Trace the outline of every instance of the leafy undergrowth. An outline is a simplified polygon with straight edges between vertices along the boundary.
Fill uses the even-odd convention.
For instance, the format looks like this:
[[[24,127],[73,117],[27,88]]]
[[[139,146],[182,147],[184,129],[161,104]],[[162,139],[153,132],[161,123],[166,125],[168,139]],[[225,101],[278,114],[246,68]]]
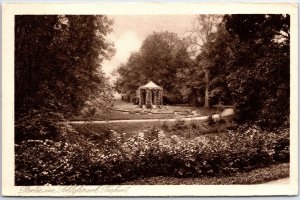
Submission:
[[[282,163],[280,164],[273,165],[266,167],[259,168],[246,172],[238,172],[233,175],[229,176],[224,176],[204,177],[188,178],[166,177],[160,176],[154,177],[150,177],[127,182],[121,184],[128,185],[219,185],[242,184],[257,184],[266,183],[266,182],[289,177],[290,173],[289,167],[290,167],[289,163]]]
[[[51,140],[24,140],[15,144],[15,179],[16,185],[42,185],[46,184],[59,185],[83,185],[116,184],[144,177],[162,176],[179,177],[226,176],[282,162],[289,162],[289,130],[285,129],[275,132],[262,131],[256,127],[249,128],[238,128],[225,125],[222,130],[206,127],[201,128],[192,124],[188,125],[180,121],[174,124],[149,129],[136,134],[128,132],[119,132],[105,128],[96,130],[86,128],[69,131],[60,135],[56,138]]]
[[[113,122],[105,124],[90,123],[76,124],[72,124],[76,131],[80,132],[80,133],[88,136],[90,135],[102,133],[111,130],[113,130],[119,133],[127,133],[126,135],[131,137],[137,134],[146,130],[152,130],[156,129],[159,131],[163,131],[168,136],[176,135],[181,137],[190,139],[204,134],[210,134],[210,133],[214,134],[226,131],[234,126],[232,124],[224,123],[216,123],[213,125],[209,125],[205,122],[196,120],[192,121],[177,120],[175,121],[158,121],[136,122]]]

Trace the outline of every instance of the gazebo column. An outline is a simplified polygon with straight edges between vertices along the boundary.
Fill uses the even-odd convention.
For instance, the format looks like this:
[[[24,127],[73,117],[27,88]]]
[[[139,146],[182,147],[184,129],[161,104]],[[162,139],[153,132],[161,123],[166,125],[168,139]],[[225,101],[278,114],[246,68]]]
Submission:
[[[159,108],[162,108],[163,102],[163,91],[161,88],[158,92]]]
[[[146,92],[146,98],[145,102],[146,108],[152,108],[152,91],[149,89],[147,89]]]
[[[140,93],[139,100],[139,107],[142,108],[142,95]]]
[[[152,91],[153,90],[149,90],[149,96],[151,108],[152,108],[153,103],[152,98],[152,94],[153,96]]]
[[[138,89],[139,93],[138,91],[139,97],[139,107],[142,108],[142,104],[143,100],[142,101],[143,96],[142,91],[139,87],[139,91]]]
[[[154,90],[152,92],[153,97],[154,96],[153,100],[155,101],[151,102],[154,104],[152,105],[157,105],[157,92],[158,91]]]

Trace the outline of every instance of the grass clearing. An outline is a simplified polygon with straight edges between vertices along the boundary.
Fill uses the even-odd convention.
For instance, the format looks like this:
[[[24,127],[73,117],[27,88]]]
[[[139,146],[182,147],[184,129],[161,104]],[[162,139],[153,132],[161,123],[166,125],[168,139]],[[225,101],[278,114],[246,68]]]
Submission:
[[[93,121],[108,120],[120,120],[143,119],[177,119],[189,117],[193,117],[206,116],[214,114],[218,112],[217,108],[212,108],[196,107],[188,105],[164,105],[162,109],[151,109],[153,110],[139,108],[137,105],[119,100],[116,100],[112,108],[108,110],[98,110],[91,116],[87,116],[81,115],[73,117],[71,120],[74,121],[95,120]]]
[[[132,113],[119,111],[113,110],[111,110],[107,113],[99,111],[93,116],[88,117],[84,116],[77,116],[72,118],[71,120],[74,121],[92,120],[96,121],[107,120],[124,120],[143,119],[173,119],[180,116],[173,114],[161,114],[157,113],[153,114],[154,113]]]

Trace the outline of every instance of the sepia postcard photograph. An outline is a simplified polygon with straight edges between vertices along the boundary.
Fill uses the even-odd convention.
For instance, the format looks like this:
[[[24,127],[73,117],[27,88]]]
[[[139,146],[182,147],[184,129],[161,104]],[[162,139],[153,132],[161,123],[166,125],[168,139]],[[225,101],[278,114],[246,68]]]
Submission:
[[[99,3],[95,4],[4,4],[2,22],[2,190],[3,196],[246,196],[269,195],[298,195],[298,189],[298,44],[297,4],[287,3],[254,4],[248,3],[207,4],[201,3],[138,3],[134,4],[118,3]]]

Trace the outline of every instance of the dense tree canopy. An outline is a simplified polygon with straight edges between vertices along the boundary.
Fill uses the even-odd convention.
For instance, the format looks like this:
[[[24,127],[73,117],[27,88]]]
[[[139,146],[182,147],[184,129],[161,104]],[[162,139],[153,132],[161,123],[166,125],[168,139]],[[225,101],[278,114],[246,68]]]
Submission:
[[[234,51],[234,61],[233,66],[237,69],[232,71],[227,79],[236,106],[239,119],[243,121],[248,120],[253,120],[257,121],[262,125],[272,126],[277,125],[282,125],[285,121],[288,122],[289,116],[290,72],[290,57],[289,30],[290,22],[289,15],[232,15],[225,17],[227,29],[232,36],[238,37],[238,43]]]
[[[112,50],[112,45],[106,41],[104,37],[110,32],[110,28],[111,22],[104,16],[53,16],[16,16],[16,29],[15,36],[16,40],[15,61],[15,77],[16,101],[15,105],[17,113],[26,111],[37,108],[45,108],[69,112],[76,112],[91,95],[99,92],[105,83],[103,74],[100,63],[105,58],[110,57]]]
[[[105,86],[107,83],[101,68],[101,63],[105,58],[109,58],[113,52],[113,45],[104,38],[111,30],[111,26],[112,22],[105,16],[87,16],[69,15],[65,16],[51,15],[30,15],[22,16],[20,15],[15,17],[15,112],[17,121],[32,112],[38,112],[43,110],[47,112],[59,113],[65,116],[78,112],[82,107],[86,101],[98,94],[103,94]]]
[[[289,58],[289,15],[227,15],[224,18],[217,31],[204,46],[204,49],[198,57],[199,61],[209,59],[211,64],[210,71],[210,94],[213,105],[219,101],[231,102],[235,105],[236,111],[236,119],[241,122],[252,121],[258,122],[260,125],[267,126],[281,125],[283,122],[288,121],[289,113],[289,71],[290,67]]]
[[[132,97],[138,88],[139,87],[151,80],[163,88],[165,97],[167,102],[181,102],[185,100],[185,95],[187,88],[181,81],[181,77],[185,70],[190,68],[192,62],[187,50],[187,42],[179,38],[175,33],[165,32],[154,32],[145,39],[139,51],[135,53],[132,53],[126,64],[120,65],[117,70],[119,77],[116,82],[116,87],[120,93],[129,93]]]

